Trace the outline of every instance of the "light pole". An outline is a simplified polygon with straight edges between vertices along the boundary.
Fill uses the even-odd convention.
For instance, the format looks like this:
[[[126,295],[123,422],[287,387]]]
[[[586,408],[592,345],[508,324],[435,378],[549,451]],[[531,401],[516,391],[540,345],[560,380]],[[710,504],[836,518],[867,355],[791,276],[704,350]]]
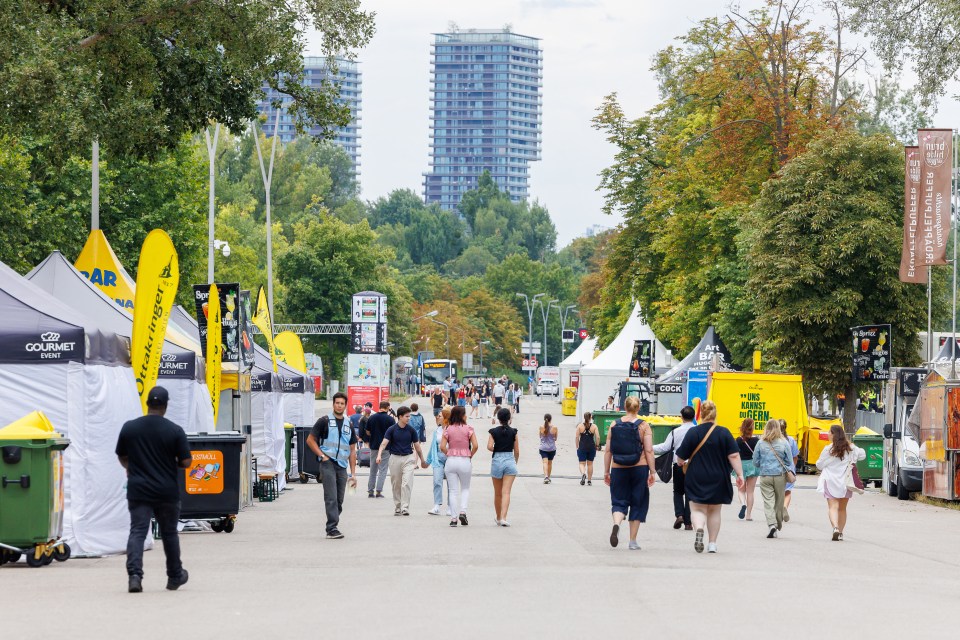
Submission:
[[[481,377],[484,373],[483,364],[483,344],[490,344],[491,340],[479,341],[480,361],[480,373]]]
[[[257,128],[255,122],[251,120],[251,127],[257,152],[265,193],[266,240],[267,260],[267,294],[270,316],[275,322],[273,296],[272,233],[271,200],[271,191],[275,154],[278,137],[278,131],[280,116],[280,109],[277,109],[275,119],[270,158],[268,168],[264,165]]]
[[[565,349],[563,339],[563,333],[565,330],[565,325],[569,312],[572,310],[576,311],[576,305],[572,304],[567,306],[561,313],[560,311],[561,329],[562,334],[561,337],[561,362],[563,361],[565,354]]]
[[[215,158],[220,126],[218,122],[215,127],[212,141],[208,128],[204,128],[206,146],[208,151],[209,173],[208,216],[208,283],[214,283],[214,256],[216,247],[214,235],[215,223]]]
[[[425,314],[413,319],[414,322],[421,319],[430,317],[430,318],[434,317],[439,314],[437,310],[433,310]]]
[[[543,339],[543,366],[548,366],[547,339],[547,326],[550,309],[555,306],[558,301],[557,299],[549,300],[546,306],[543,305],[543,300],[540,301],[542,317],[543,317],[544,330]],[[542,296],[547,294],[538,294]]]
[[[535,295],[532,300],[528,298],[527,294],[521,293],[517,293],[516,296],[524,298],[528,316],[528,358],[532,358],[533,354],[532,324],[534,308],[538,301],[538,298],[544,295],[543,293]]]
[[[431,322],[444,326],[446,330],[446,357],[449,361],[450,358],[449,337],[449,326],[445,323],[441,321],[435,319],[431,314],[427,314],[427,316]]]
[[[455,330],[461,333],[461,342],[460,346],[461,360],[461,365],[465,370],[465,364],[463,360],[465,355],[466,341],[465,334],[466,336],[466,331],[459,327],[454,327]]]

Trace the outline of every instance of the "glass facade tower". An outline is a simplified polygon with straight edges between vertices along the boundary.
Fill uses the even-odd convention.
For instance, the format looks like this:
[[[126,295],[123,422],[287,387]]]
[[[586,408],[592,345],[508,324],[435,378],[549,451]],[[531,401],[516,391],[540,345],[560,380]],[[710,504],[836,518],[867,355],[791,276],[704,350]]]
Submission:
[[[337,59],[338,73],[334,77],[330,72],[323,57],[304,57],[305,86],[318,89],[325,80],[340,84],[340,94],[337,103],[349,105],[352,119],[348,126],[337,129],[332,140],[338,146],[344,149],[351,158],[358,177],[360,172],[360,137],[362,101],[362,75],[355,60]],[[261,127],[265,135],[272,136],[276,109],[272,107],[271,102],[280,97],[286,102],[290,101],[289,97],[283,95],[264,86],[265,97],[257,104],[259,113],[266,116],[266,123]],[[282,143],[292,142],[296,135],[292,117],[283,109],[280,118],[278,134]],[[309,130],[310,135],[319,135],[319,128]]]
[[[514,202],[528,197],[528,163],[541,158],[542,52],[539,39],[512,33],[508,29],[494,30],[469,29],[455,32],[436,34],[432,49],[431,159],[424,181],[426,203],[437,203],[445,210],[456,210],[463,194],[476,187],[479,176],[487,170],[501,191],[506,191]]]

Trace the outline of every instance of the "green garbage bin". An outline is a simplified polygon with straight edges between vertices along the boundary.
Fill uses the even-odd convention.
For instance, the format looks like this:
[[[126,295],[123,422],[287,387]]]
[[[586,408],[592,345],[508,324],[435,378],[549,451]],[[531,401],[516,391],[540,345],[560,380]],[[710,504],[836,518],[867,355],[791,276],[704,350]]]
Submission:
[[[599,410],[592,413],[592,419],[598,428],[601,447],[606,444],[607,437],[607,433],[611,425],[618,419],[625,414],[620,411],[611,411]]]
[[[860,427],[853,437],[853,443],[865,451],[866,455],[865,459],[857,462],[857,471],[864,484],[873,481],[876,487],[880,487],[883,475],[883,436],[866,427]]]
[[[670,432],[679,425],[667,424],[659,424],[651,423],[652,434],[653,438],[653,444],[656,445],[665,442]]]
[[[285,461],[286,465],[285,469],[286,479],[289,482],[291,470],[291,460],[292,442],[294,435],[294,425],[290,423],[284,423],[285,441]]]
[[[60,541],[63,522],[63,464],[62,451],[69,446],[69,441],[59,434],[43,413],[34,412],[0,430],[0,564],[17,561],[22,553],[26,555],[28,564],[35,567],[55,560],[65,561],[69,556],[69,546]]]

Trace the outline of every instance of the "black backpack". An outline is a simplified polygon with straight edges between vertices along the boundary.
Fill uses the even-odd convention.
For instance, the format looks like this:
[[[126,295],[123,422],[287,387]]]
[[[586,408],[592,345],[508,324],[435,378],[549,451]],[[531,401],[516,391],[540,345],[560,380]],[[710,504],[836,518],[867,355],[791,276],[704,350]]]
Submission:
[[[637,464],[640,460],[643,449],[643,444],[641,440],[637,423],[627,422],[618,419],[610,428],[610,449],[614,462],[619,465],[630,466]]]

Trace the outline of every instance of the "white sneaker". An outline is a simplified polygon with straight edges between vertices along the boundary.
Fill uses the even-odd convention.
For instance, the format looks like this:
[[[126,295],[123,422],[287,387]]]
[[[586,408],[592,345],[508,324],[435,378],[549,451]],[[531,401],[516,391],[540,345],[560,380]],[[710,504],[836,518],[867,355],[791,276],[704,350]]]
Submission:
[[[511,526],[509,522],[506,520],[501,520],[498,524],[502,527],[509,527]]]
[[[429,515],[440,515],[440,505],[434,505],[434,507],[429,511],[428,512]]]
[[[707,552],[710,553],[717,553],[717,547],[716,543],[708,543],[707,548]]]
[[[453,515],[450,509],[448,507],[446,514],[449,517],[453,517]]]
[[[496,526],[501,526],[501,521],[499,519],[495,519]]]

